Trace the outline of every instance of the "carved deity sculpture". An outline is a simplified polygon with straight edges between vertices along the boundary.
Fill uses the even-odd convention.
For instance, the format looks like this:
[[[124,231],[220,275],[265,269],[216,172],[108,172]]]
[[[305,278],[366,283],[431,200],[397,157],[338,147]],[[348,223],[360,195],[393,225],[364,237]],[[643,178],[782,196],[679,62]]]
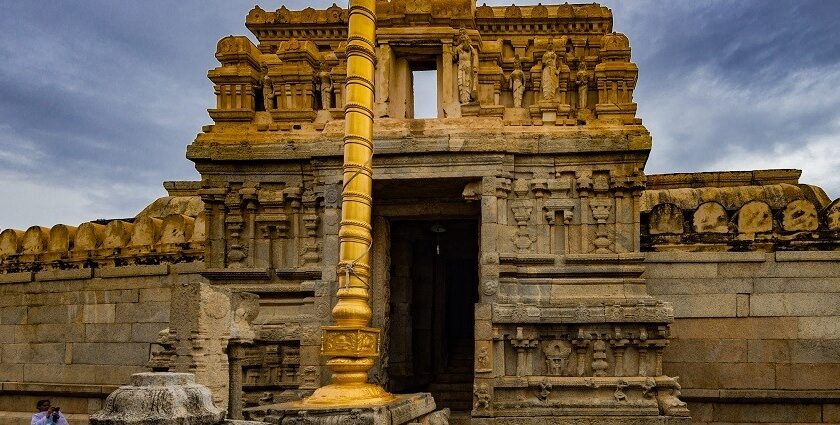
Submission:
[[[509,79],[510,80],[509,85],[513,95],[514,108],[521,108],[522,106],[526,85],[525,74],[522,70],[521,62],[518,56],[517,56],[514,62],[514,69],[511,73]]]
[[[583,110],[587,108],[588,89],[591,78],[591,74],[588,70],[585,62],[581,61],[579,70],[576,75],[576,81],[578,92],[578,109]]]
[[[322,109],[327,110],[331,108],[332,86],[331,76],[327,68],[327,64],[323,61],[321,64],[319,73],[317,74],[315,83],[316,87],[320,94]]]
[[[559,75],[558,60],[556,52],[554,50],[553,40],[549,40],[547,51],[543,54],[542,61],[542,72],[541,76],[542,96],[542,100],[554,100],[559,86]]]
[[[477,80],[477,55],[475,50],[472,46],[471,41],[465,29],[461,28],[458,44],[454,53],[453,58],[457,63],[457,79],[460,103],[465,104],[469,103],[473,100],[473,94],[475,91]]]
[[[268,66],[262,66],[262,84],[263,102],[265,111],[269,111],[274,109],[274,92],[272,80],[268,74]]]

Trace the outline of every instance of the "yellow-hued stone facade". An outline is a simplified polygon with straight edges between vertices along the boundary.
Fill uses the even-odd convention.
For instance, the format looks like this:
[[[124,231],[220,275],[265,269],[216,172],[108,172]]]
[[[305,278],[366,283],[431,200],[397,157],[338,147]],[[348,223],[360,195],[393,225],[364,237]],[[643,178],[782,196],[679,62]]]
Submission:
[[[50,397],[75,424],[101,408],[105,397],[134,373],[149,370],[193,373],[232,418],[265,418],[271,405],[304,401],[330,384],[353,383],[368,392],[358,404],[387,403],[392,395],[430,392],[438,409],[450,407],[452,423],[503,424],[840,423],[840,201],[801,181],[797,169],[647,175],[644,168],[654,141],[637,112],[634,96],[639,70],[632,60],[630,39],[614,30],[611,10],[596,4],[479,5],[472,1],[352,1],[353,8],[250,10],[244,22],[258,42],[241,35],[220,39],[215,55],[220,65],[207,73],[218,100],[208,108],[210,122],[185,150],[201,178],[164,184],[170,196],[156,200],[134,218],[1,230],[0,243],[0,424],[27,424],[36,400]],[[415,120],[415,100],[435,98],[437,117]],[[415,90],[414,74],[433,70],[437,82],[433,93]]]

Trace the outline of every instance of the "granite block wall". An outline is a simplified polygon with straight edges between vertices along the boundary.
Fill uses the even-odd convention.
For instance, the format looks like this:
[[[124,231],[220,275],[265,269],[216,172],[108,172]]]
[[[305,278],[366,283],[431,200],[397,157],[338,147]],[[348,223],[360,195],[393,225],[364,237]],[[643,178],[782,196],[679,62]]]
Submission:
[[[196,273],[203,268],[203,263],[140,265],[0,274],[0,424],[27,423],[38,399],[49,398],[80,423],[86,420],[86,415],[99,410],[105,397],[118,386],[126,383],[131,374],[144,371],[153,345],[158,339],[159,330],[169,327],[171,287],[203,278]]]
[[[771,253],[749,252],[650,252],[646,254],[646,276],[650,294],[673,303],[676,318],[673,328],[673,339],[665,354],[665,373],[680,377],[684,400],[688,401],[695,421],[701,423],[840,423],[840,261],[839,251],[788,251]]]

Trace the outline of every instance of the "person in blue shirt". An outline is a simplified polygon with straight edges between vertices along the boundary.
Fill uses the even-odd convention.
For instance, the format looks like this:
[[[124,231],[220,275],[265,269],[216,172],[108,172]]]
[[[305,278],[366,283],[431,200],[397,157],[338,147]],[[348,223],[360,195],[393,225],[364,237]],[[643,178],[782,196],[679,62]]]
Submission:
[[[50,400],[38,400],[36,407],[38,412],[32,415],[31,425],[68,425],[67,421],[61,412],[59,407],[52,407]]]

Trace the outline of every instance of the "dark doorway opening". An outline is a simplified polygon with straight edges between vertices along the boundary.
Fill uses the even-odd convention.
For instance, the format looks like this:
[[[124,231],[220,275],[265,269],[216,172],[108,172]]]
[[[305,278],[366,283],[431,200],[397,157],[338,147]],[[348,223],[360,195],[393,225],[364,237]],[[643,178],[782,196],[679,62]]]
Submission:
[[[396,393],[431,392],[438,406],[456,411],[467,411],[471,409],[474,362],[474,306],[478,299],[478,223],[474,220],[398,220],[391,222],[390,319],[388,373],[388,390]]]

